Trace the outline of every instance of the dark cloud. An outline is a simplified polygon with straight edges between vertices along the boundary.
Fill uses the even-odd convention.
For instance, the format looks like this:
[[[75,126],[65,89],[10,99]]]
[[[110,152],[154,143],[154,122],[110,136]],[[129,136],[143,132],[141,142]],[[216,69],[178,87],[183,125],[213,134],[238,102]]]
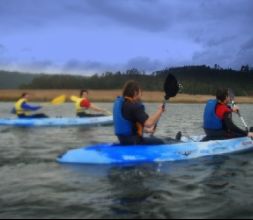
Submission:
[[[142,70],[148,72],[153,72],[161,69],[166,66],[160,61],[158,60],[151,60],[150,58],[146,57],[135,57],[137,58],[130,59],[127,63],[125,69],[138,68],[136,69]]]
[[[200,65],[207,64],[205,65],[215,66],[213,65],[218,64],[220,65],[224,68],[231,67],[235,67],[235,65],[231,62],[234,58],[234,54],[225,52],[216,48],[212,49],[208,49],[200,52],[196,52],[193,57],[192,62],[192,64],[196,65]],[[222,65],[221,62],[220,62],[222,59]]]
[[[93,73],[101,73],[107,71],[116,71],[117,67],[117,65],[111,65],[106,63],[95,61],[82,61],[73,59],[64,64],[64,65],[62,69],[63,72],[74,73],[85,74],[85,73],[89,74]]]
[[[49,69],[55,66],[54,62],[49,60],[39,61],[35,60],[25,65],[28,69],[39,70],[44,70]]]
[[[215,39],[213,38],[208,41],[207,40],[206,46],[209,47],[214,47],[221,46],[225,43],[228,43],[236,39],[236,36],[225,36],[227,37],[218,38],[218,37]]]
[[[242,44],[242,45],[239,51],[236,55],[236,57],[234,61],[233,61],[235,65],[239,67],[243,65],[251,65],[249,66],[253,67],[253,36],[251,39]]]
[[[136,57],[131,59],[125,63],[119,63],[109,64],[105,62],[89,61],[70,60],[70,61],[65,64],[62,70],[63,72],[76,73],[102,73],[108,71],[114,71],[112,72],[121,71],[125,71],[129,69],[136,68],[140,70],[145,72],[150,73],[154,71],[159,70],[165,67],[166,67],[163,63],[158,60],[153,60],[147,57]]]
[[[19,62],[15,60],[10,58],[0,57],[0,70],[14,70],[28,72],[36,73],[47,72],[53,72],[51,73],[57,72],[57,70],[59,67],[53,61],[47,60],[42,61],[36,60],[32,60],[25,62]]]
[[[114,46],[113,38],[121,37],[122,42],[127,41],[129,46],[129,35],[132,41],[136,39],[161,39],[161,42],[150,40],[150,45],[163,44],[164,48],[168,48],[175,53],[167,53],[162,56],[149,54],[143,52],[132,54],[129,49],[118,53],[118,57],[124,54],[125,60],[120,63],[114,63],[115,56],[111,55],[111,60],[103,61],[92,58],[81,61],[82,54],[78,54],[72,61],[66,52],[66,59],[59,64],[57,58],[42,56],[36,60],[31,60],[30,54],[36,57],[36,50],[29,44],[20,46],[20,57],[15,57],[16,51],[8,58],[5,53],[10,49],[0,43],[0,54],[5,54],[5,59],[1,57],[2,63],[14,63],[21,68],[42,69],[48,70],[57,68],[68,71],[86,71],[95,72],[114,71],[134,67],[148,72],[163,68],[166,60],[171,60],[167,65],[188,64],[202,64],[213,65],[217,63],[225,67],[230,66],[238,68],[246,63],[252,65],[253,31],[252,33],[253,5],[253,0],[214,0],[210,1],[204,0],[116,0],[34,0],[0,0],[0,28],[1,32],[0,41],[5,37],[18,35],[23,32],[34,35],[34,39],[43,38],[43,34],[55,29],[55,35],[61,28],[69,33],[68,27],[72,27],[73,36],[88,32],[111,32],[115,35],[111,37],[108,33],[106,39],[101,36],[101,40],[97,44],[110,44]],[[61,41],[65,44],[71,45],[76,38],[65,39],[64,37],[57,39],[57,43]],[[54,42],[49,42],[49,52],[54,49]],[[184,53],[193,55],[187,59],[181,57]],[[94,47],[92,50],[100,51],[101,46]],[[40,29],[40,35],[36,36],[37,29]],[[117,36],[117,31],[122,34]],[[190,45],[187,49],[186,44]]]
[[[150,32],[160,31],[168,29],[170,22],[170,15],[165,8],[161,7],[161,4],[159,4],[159,1],[149,0],[151,1],[143,0],[138,0],[140,1],[132,0],[125,1],[119,0],[120,1],[96,0],[87,0],[80,4],[73,4],[68,6],[68,9],[75,13],[77,13],[84,15],[86,12],[94,17],[98,17],[102,19],[107,25],[116,24],[122,25],[127,27],[134,28],[141,30],[152,31]]]
[[[0,0],[0,12],[1,16],[0,25],[10,28],[25,28],[26,26],[39,27],[54,23],[84,24],[87,20],[92,22],[91,26],[95,24],[100,26],[113,25],[119,25],[140,30],[144,30],[154,32],[166,31],[173,27],[179,27],[187,31],[197,28],[206,30],[214,28],[213,25],[219,26],[224,23],[232,25],[240,22],[242,26],[246,26],[252,22],[252,15],[253,1],[249,0],[234,0],[231,4],[231,0],[214,0],[210,1],[202,0],[178,0],[174,1],[160,0],[94,0],[34,0],[11,0]]]
[[[246,51],[240,52],[239,52],[234,61],[234,67],[237,68],[241,67],[243,65],[250,65],[248,66],[253,67],[253,58],[252,60],[253,54],[253,48],[247,50]]]
[[[242,45],[241,50],[252,50],[253,48],[253,36],[252,38]],[[253,56],[252,59],[253,61]]]

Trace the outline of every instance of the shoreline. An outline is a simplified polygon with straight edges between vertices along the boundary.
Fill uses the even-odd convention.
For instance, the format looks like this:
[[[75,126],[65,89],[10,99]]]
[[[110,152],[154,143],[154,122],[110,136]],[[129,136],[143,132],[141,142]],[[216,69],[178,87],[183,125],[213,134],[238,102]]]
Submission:
[[[30,94],[30,101],[35,102],[49,102],[56,97],[61,95],[65,95],[68,97],[67,102],[72,102],[68,99],[72,95],[79,96],[79,90],[0,90],[0,102],[14,102],[19,98],[22,93],[27,92]],[[96,102],[113,102],[117,96],[121,96],[121,90],[90,90],[89,93],[91,101]],[[210,99],[214,98],[214,96],[206,95],[198,95],[178,94],[177,97],[171,99],[170,103],[195,104],[199,104],[206,103]],[[151,92],[153,91],[143,91],[143,102],[154,103],[163,102],[164,93],[157,91]],[[253,97],[236,97],[236,102],[240,104],[253,104]]]

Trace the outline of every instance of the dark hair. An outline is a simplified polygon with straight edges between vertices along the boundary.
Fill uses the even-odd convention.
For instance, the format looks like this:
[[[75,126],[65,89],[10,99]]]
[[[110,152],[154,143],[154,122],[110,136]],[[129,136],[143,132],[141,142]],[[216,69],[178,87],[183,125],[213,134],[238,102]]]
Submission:
[[[86,93],[88,94],[89,93],[88,90],[81,90],[80,95],[81,98],[85,92]]]
[[[218,101],[224,102],[227,98],[229,96],[229,92],[228,89],[223,88],[219,88],[216,93],[216,97]]]
[[[19,98],[23,98],[29,94],[27,93],[22,93],[21,97]]]
[[[124,86],[123,93],[123,97],[128,97],[132,98],[137,94],[139,94],[141,89],[139,84],[137,82],[133,81],[128,81]]]

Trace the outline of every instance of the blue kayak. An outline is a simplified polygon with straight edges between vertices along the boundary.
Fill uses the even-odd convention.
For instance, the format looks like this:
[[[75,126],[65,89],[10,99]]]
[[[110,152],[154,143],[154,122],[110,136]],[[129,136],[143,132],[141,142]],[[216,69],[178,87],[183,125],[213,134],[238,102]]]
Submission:
[[[59,163],[74,164],[124,164],[141,163],[164,162],[186,160],[202,157],[209,156],[227,154],[249,151],[253,150],[253,141],[249,138],[240,138],[236,139],[227,140],[219,141],[197,142],[192,139],[186,139],[187,142],[175,144],[168,145],[146,146],[123,146],[112,144],[102,144],[68,151],[68,152],[58,157],[57,160]]]
[[[24,127],[57,127],[78,126],[86,126],[107,125],[112,125],[113,123],[113,117],[111,116],[104,116],[106,117],[102,117],[82,118],[57,118],[37,119],[17,119],[19,118],[13,119],[0,119],[0,126]]]

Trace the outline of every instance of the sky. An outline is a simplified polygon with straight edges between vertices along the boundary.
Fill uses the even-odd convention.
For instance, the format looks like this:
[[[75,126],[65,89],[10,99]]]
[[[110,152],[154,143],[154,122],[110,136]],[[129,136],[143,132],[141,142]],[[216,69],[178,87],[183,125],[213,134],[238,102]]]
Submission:
[[[128,69],[135,68],[148,73],[170,67],[189,65],[206,65],[213,66],[217,64],[224,68],[240,69],[243,64],[253,66],[253,0],[117,0],[0,0],[0,70],[14,70],[39,73],[64,73],[89,75],[109,71],[124,71]]]

